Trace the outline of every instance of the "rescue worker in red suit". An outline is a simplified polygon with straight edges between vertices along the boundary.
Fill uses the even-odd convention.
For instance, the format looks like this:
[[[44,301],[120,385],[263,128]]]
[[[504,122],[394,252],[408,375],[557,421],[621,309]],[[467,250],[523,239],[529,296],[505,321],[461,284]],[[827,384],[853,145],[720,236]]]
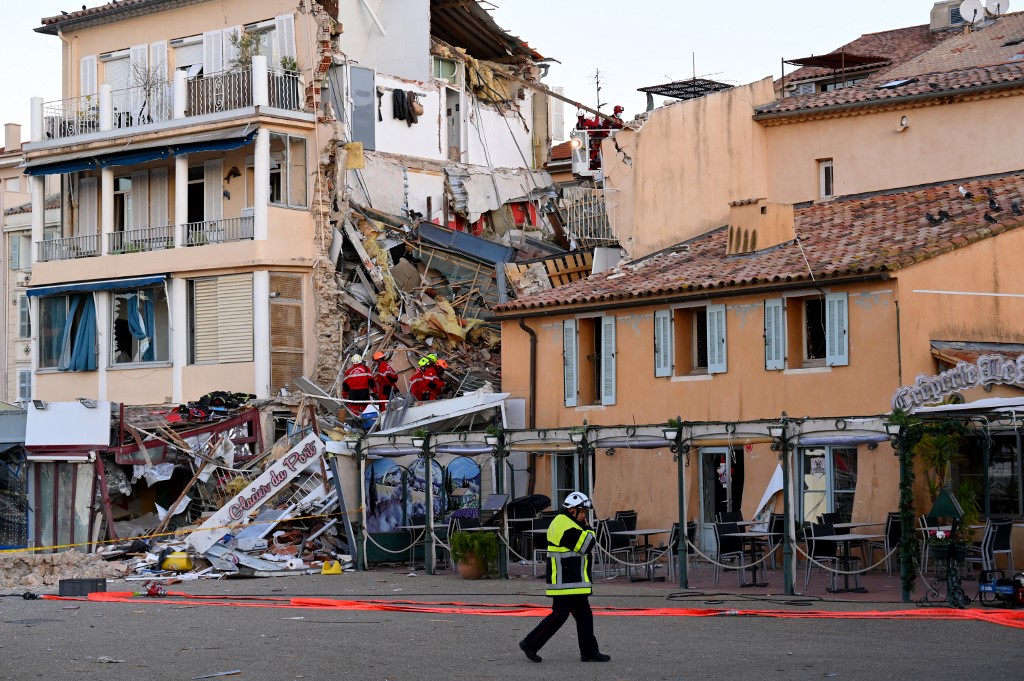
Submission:
[[[350,408],[355,414],[360,414],[371,400],[374,384],[373,375],[369,368],[363,363],[361,355],[356,354],[351,357],[351,365],[344,373],[344,378],[342,384],[342,398],[356,402]]]
[[[589,131],[589,148],[590,170],[598,170],[601,166],[600,154],[602,140],[609,136],[611,130],[621,129],[624,124],[621,117],[624,107],[615,105],[612,117],[602,117],[596,116],[588,119],[583,111],[577,112],[577,129]]]
[[[387,360],[385,352],[378,351],[374,353],[373,358],[375,365],[372,373],[378,399],[382,401],[389,400],[398,382],[398,374],[392,366]]]
[[[432,395],[431,399],[435,400],[442,398],[446,385],[444,378],[444,373],[448,366],[444,359],[436,359],[436,355],[429,355],[428,358],[434,358],[430,367],[434,372],[433,382],[430,385]]]
[[[412,376],[410,383],[410,394],[419,401],[430,401],[439,399],[444,388],[444,382],[438,372],[433,360],[429,355],[418,361],[419,368]]]

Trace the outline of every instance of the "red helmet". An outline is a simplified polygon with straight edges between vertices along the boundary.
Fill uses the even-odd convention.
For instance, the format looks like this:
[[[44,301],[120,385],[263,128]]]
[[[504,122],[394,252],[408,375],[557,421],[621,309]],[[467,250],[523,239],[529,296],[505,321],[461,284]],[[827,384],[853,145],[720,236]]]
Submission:
[[[378,361],[385,358],[385,353],[381,351],[378,351],[373,354],[372,358],[374,361]]]
[[[624,111],[624,107],[620,105],[616,105],[613,110],[614,113],[620,113]]]

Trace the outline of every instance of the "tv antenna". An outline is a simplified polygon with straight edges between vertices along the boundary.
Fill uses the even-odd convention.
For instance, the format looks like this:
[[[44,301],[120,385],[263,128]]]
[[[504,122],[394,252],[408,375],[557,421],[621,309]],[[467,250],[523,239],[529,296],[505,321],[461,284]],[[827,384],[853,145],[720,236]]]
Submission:
[[[601,77],[600,70],[596,68],[594,76],[596,91],[596,109],[599,110],[606,104],[601,101],[601,97],[600,93],[602,89],[601,84]]]
[[[963,0],[959,8],[960,14],[963,20],[973,26],[974,24],[984,20],[985,14],[985,9],[980,0]]]

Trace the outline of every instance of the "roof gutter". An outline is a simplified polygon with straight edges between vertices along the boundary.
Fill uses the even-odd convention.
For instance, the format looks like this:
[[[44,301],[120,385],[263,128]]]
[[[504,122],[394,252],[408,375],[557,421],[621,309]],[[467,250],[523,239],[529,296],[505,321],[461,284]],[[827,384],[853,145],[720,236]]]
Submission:
[[[891,274],[887,271],[867,275],[815,281],[802,280],[770,285],[742,289],[710,290],[700,293],[681,294],[650,298],[633,298],[605,305],[593,304],[569,307],[547,308],[533,308],[526,310],[518,310],[505,314],[499,311],[489,319],[496,322],[511,321],[541,317],[564,316],[584,312],[607,311],[663,304],[673,304],[731,297],[804,289],[809,286],[840,285],[889,280]]]
[[[790,111],[757,113],[752,117],[755,121],[783,119],[827,113],[874,108],[892,104],[898,105],[954,96],[977,94],[1004,89],[1024,88],[1024,81],[1020,80],[1005,82],[993,83],[957,89],[929,92],[884,99],[828,105],[828,106],[801,109]]]

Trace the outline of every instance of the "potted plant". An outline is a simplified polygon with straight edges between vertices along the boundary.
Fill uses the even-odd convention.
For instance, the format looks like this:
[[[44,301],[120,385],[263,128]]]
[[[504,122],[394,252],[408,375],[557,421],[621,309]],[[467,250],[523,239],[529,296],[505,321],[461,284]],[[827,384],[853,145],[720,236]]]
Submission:
[[[465,579],[479,579],[490,572],[491,565],[496,561],[498,554],[498,542],[496,533],[489,531],[468,531],[456,530],[451,534],[450,541],[452,559],[457,563],[459,574]]]

